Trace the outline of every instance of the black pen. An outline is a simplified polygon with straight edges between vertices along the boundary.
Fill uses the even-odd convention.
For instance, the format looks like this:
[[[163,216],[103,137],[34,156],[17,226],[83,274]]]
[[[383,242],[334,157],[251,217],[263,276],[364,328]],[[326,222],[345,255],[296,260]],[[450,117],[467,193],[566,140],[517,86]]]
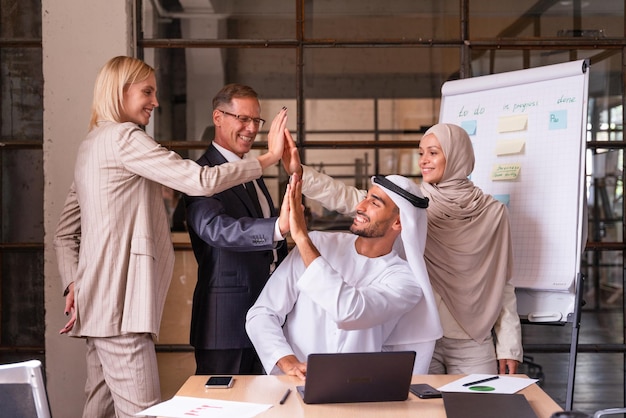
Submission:
[[[287,390],[279,402],[280,405],[284,404],[288,397],[291,392],[291,389],[287,389]]]
[[[463,386],[465,387],[487,382],[490,381],[495,380],[499,378],[499,376],[494,376],[487,378],[476,381],[466,383],[461,386]]]

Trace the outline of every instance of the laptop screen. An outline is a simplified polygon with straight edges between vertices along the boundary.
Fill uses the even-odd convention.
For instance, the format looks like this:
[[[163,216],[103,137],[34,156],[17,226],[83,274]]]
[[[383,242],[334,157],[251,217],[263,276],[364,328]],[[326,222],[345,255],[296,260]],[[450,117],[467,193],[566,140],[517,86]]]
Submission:
[[[523,394],[501,394],[449,392],[443,392],[444,407],[446,412],[446,416],[450,418],[465,418],[470,417],[493,418],[537,418],[537,416]]]
[[[304,387],[297,388],[306,404],[323,403],[402,401],[408,398],[409,388],[411,381],[415,355],[415,351],[391,352],[343,353],[309,354],[307,362],[307,375]]]

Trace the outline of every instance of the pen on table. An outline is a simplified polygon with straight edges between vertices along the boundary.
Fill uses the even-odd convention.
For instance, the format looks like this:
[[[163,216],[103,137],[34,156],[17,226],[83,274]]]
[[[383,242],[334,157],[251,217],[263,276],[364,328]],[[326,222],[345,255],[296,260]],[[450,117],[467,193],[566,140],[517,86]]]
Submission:
[[[279,404],[284,404],[288,397],[291,392],[291,389],[287,389],[287,390],[281,399],[280,398]]]
[[[487,382],[490,381],[495,380],[499,378],[499,376],[493,376],[488,378],[466,383],[461,386],[463,386],[465,387],[474,385]]]

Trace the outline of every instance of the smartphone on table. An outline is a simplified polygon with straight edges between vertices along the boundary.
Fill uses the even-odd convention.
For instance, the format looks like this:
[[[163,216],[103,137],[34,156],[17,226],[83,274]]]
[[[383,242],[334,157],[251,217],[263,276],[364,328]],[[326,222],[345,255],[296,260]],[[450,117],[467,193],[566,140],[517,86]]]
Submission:
[[[419,384],[410,384],[410,392],[422,399],[442,398],[441,392],[436,389],[428,384],[421,383]]]
[[[217,388],[231,388],[234,382],[233,376],[212,376],[205,382],[205,387],[210,389]]]

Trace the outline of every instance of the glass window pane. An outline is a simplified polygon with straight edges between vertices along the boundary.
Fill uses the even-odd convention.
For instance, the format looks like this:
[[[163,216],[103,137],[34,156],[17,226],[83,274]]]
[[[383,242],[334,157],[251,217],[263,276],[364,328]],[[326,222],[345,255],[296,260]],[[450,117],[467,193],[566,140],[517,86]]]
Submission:
[[[42,141],[43,111],[43,90],[42,57],[41,49],[35,48],[1,48],[0,56],[0,139],[10,141]]]
[[[223,51],[224,57],[225,83],[235,82],[250,85],[258,92],[261,99],[278,98],[294,98],[296,82],[296,49],[258,49],[243,48],[239,49],[227,49]]]
[[[623,208],[623,149],[597,149],[587,151],[587,199],[589,207],[589,241],[600,242],[621,242],[623,238],[621,224]]]
[[[14,150],[0,151],[0,155],[2,162],[2,211],[1,215],[2,223],[2,243],[40,243],[44,241],[43,218],[43,158],[41,150],[25,150]]]
[[[623,132],[622,113],[623,107],[621,103],[622,98],[621,95],[612,95],[607,91],[604,95],[598,94],[589,99],[588,126],[589,133],[587,137],[588,141],[623,141]],[[599,80],[606,80],[606,74],[599,74]]]
[[[440,86],[449,78],[458,78],[460,53],[457,48],[327,48],[305,50],[304,81],[304,93],[306,98],[425,98],[440,97]]]
[[[454,38],[459,38],[458,20],[460,16],[460,2],[455,0],[447,0],[431,2],[408,0],[385,2],[370,0],[351,0],[335,1],[331,0],[319,1],[311,1],[309,7],[305,8],[305,37],[310,38],[369,39],[379,38],[383,39]]]
[[[378,173],[384,175],[398,174],[407,177],[414,177],[419,184],[420,179],[416,178],[422,174],[419,168],[419,155],[417,146],[413,146],[415,147],[403,149],[383,149],[379,150],[379,156]]]
[[[320,99],[318,100],[307,100],[305,110],[307,117],[307,131],[334,130],[349,130],[353,131],[366,130],[374,130],[375,117],[374,101],[370,99]],[[313,138],[307,137],[307,141]]]
[[[356,148],[333,150],[324,150],[310,149],[306,151],[307,164],[319,171],[339,179],[344,178],[352,180],[352,185],[361,188],[368,188],[370,176],[374,174],[373,164],[374,158],[374,152],[372,149],[360,148]]]
[[[403,133],[408,133],[416,131],[424,131],[431,126],[438,122],[438,117],[441,101],[438,95],[431,98],[409,99],[382,99],[378,101],[378,127],[382,130],[397,130]],[[402,139],[393,137],[387,139],[391,140]]]
[[[617,308],[621,311],[623,307],[623,255],[622,251],[588,251],[584,253],[582,270],[586,278],[585,282],[586,294],[585,300],[587,309]]]
[[[591,100],[596,95],[596,91],[601,91],[603,95],[609,94],[614,95],[621,95],[621,56],[619,50],[547,50],[527,51],[499,49],[495,50],[476,50],[472,52],[471,73],[473,77],[477,76],[531,68],[567,62],[582,59],[590,59],[590,69],[589,96]]]
[[[143,1],[143,18],[142,23],[143,35],[145,39],[160,38],[212,39],[295,39],[295,2],[278,0],[264,1],[245,1],[239,0],[217,1],[203,1],[200,6],[195,2],[172,0],[168,1]]]
[[[41,30],[42,26],[41,21],[41,0],[21,0],[17,1],[2,1],[2,13],[0,13],[0,38],[19,39],[37,39],[41,38]]]
[[[45,327],[44,314],[44,295],[43,250],[32,251],[28,250],[4,250],[2,254],[2,273],[0,283],[1,288],[0,311],[0,343],[4,346],[38,346],[43,348]],[[62,291],[59,286],[56,290],[60,295]]]
[[[623,37],[624,2],[620,0],[586,1],[569,1],[538,2],[534,0],[521,0],[514,2],[470,2],[470,38],[481,38],[552,37],[560,36],[569,37]],[[576,9],[576,4],[580,4],[580,10]]]

